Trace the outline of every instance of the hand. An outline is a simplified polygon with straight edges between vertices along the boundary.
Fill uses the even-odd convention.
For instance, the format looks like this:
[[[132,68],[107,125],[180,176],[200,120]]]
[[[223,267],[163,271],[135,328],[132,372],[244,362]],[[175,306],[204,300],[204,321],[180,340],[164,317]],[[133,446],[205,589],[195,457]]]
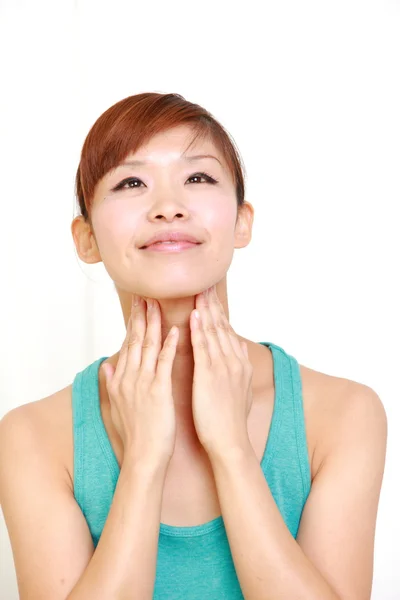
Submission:
[[[195,316],[196,310],[192,311],[190,320],[191,328],[191,336],[195,363],[192,393],[192,406],[194,422],[199,440],[209,455],[220,455],[235,449],[248,447],[250,443],[247,426],[247,419],[252,403],[252,379],[253,369],[248,357],[247,344],[240,341],[230,325],[217,295],[214,285],[209,290],[196,296],[196,308],[200,315],[199,321]]]
[[[111,407],[111,418],[122,440],[124,448],[124,457],[128,451],[137,460],[167,465],[174,452],[176,434],[176,422],[171,379],[172,368],[179,336],[179,331],[177,327],[171,329],[160,352],[161,344],[161,315],[158,300],[148,299],[146,312],[146,303],[140,296],[134,295],[132,299],[132,312],[128,323],[126,337],[119,355],[115,370],[109,363],[103,366]]]

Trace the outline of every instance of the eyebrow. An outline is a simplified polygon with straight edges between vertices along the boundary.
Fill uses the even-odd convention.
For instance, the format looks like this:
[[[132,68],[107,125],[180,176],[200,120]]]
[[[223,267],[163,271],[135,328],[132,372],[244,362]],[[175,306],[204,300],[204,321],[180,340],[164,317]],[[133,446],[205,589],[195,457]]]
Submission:
[[[220,160],[214,156],[209,154],[202,154],[200,155],[191,156],[187,156],[181,155],[181,159],[187,162],[193,162],[200,159],[208,158],[212,158],[218,161],[221,165],[222,167],[222,164]],[[148,161],[138,160],[133,160],[131,161],[127,161],[120,164],[119,166],[144,166],[144,165],[148,164]]]

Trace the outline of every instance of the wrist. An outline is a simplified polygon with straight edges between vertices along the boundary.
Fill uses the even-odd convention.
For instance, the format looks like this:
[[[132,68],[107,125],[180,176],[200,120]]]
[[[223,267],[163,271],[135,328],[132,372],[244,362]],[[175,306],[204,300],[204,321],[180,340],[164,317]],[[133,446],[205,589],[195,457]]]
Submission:
[[[241,444],[233,445],[229,447],[219,448],[215,448],[207,452],[211,464],[217,464],[227,462],[238,461],[242,461],[251,456],[255,455],[254,450],[251,444],[250,440],[246,440]]]
[[[151,457],[137,456],[127,450],[125,452],[123,461],[121,466],[121,470],[130,474],[138,474],[141,478],[146,477],[152,478],[160,476],[165,477],[169,462],[170,459],[157,460]]]

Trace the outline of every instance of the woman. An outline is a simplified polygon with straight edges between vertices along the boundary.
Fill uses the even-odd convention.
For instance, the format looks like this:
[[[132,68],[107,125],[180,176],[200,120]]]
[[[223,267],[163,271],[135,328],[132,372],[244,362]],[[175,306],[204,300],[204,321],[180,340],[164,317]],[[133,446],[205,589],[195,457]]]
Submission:
[[[49,397],[14,409],[1,420],[1,500],[13,550],[20,595],[23,600],[93,599],[240,599],[366,600],[371,592],[375,526],[386,452],[386,414],[378,395],[368,386],[308,369],[277,344],[245,340],[230,327],[226,277],[235,250],[247,246],[252,238],[253,208],[244,198],[244,179],[238,152],[226,131],[207,111],[176,94],[145,93],[123,99],[100,116],[85,139],[77,174],[76,189],[82,215],[73,219],[72,234],[80,259],[89,264],[103,262],[118,292],[127,332],[120,351],[110,357],[101,357],[75,376],[73,383]]]

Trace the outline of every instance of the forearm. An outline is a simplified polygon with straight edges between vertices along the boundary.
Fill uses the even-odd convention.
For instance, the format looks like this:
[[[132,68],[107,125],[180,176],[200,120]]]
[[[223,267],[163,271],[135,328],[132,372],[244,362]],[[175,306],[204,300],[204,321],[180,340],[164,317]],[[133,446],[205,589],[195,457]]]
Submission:
[[[251,447],[246,451],[237,453],[228,457],[211,459],[225,526],[237,575],[246,600],[333,600],[340,600],[336,594],[318,570],[307,557],[289,531],[274,500],[256,456]]]
[[[140,600],[151,600],[153,596],[162,498],[166,468],[147,466],[128,459],[122,465],[112,504],[100,539],[92,558],[79,581],[66,600],[127,600],[133,598]]]

